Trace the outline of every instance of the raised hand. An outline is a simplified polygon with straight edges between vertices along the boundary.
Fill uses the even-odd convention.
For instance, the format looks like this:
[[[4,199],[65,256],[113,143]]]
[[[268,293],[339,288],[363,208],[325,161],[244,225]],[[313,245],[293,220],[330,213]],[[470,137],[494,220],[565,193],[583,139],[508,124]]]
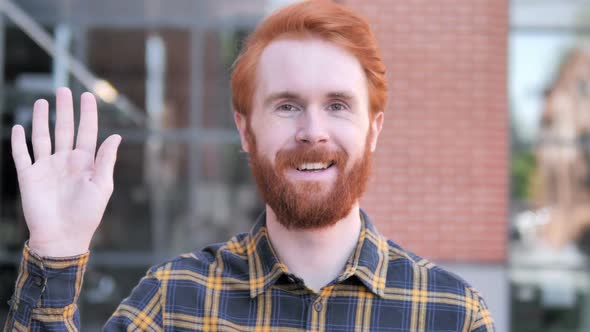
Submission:
[[[71,90],[60,87],[57,91],[56,106],[55,147],[53,155],[48,121],[49,107],[47,100],[38,100],[34,103],[32,137],[35,163],[32,162],[26,143],[24,127],[16,124],[12,130],[12,153],[17,171],[25,219],[30,232],[29,248],[41,256],[60,257],[78,255],[87,251],[92,237],[100,222],[113,189],[113,171],[121,138],[118,134],[110,136],[103,142],[95,156],[98,126],[96,101],[93,95],[87,92],[81,95],[81,112],[76,144],[74,149],[74,127],[73,104]]]

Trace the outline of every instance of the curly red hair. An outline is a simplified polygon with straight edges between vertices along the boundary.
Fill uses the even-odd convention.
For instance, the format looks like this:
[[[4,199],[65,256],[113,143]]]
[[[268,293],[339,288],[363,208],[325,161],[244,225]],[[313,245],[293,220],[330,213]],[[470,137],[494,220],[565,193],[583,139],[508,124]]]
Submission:
[[[317,37],[335,44],[343,48],[355,56],[360,63],[367,77],[370,110],[372,115],[384,110],[387,94],[387,85],[385,75],[385,67],[382,61],[375,36],[366,20],[349,9],[328,0],[308,0],[282,8],[265,19],[247,39],[243,49],[234,64],[231,78],[232,100],[234,110],[248,117],[251,111],[255,87],[257,67],[259,59],[265,47],[273,41],[279,38],[292,37],[296,38],[307,37]]]

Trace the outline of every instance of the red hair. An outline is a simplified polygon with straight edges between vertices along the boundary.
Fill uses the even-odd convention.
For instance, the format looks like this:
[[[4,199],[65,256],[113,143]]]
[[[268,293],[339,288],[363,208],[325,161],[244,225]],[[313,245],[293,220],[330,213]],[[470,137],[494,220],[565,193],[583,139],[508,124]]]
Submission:
[[[316,37],[335,44],[345,49],[358,59],[367,77],[370,113],[371,115],[384,110],[387,94],[387,87],[385,75],[385,67],[381,59],[376,39],[366,20],[349,9],[328,0],[308,0],[282,8],[265,19],[247,39],[243,49],[234,64],[231,78],[232,100],[234,110],[249,117],[251,111],[256,82],[258,61],[265,47],[273,41],[282,37]]]

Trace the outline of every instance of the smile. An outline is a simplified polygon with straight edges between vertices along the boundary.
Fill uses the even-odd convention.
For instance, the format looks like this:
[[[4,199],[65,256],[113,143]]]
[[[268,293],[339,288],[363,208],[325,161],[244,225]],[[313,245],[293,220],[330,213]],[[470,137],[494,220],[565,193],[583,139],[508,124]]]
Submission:
[[[322,162],[314,163],[303,163],[297,167],[297,170],[300,171],[308,172],[321,171],[327,169],[331,167],[336,163],[332,161],[333,162],[321,163]]]

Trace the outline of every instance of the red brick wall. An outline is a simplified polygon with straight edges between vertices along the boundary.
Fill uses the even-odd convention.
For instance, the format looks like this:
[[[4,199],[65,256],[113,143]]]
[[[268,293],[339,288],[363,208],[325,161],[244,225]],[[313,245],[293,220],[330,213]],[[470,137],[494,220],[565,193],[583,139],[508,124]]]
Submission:
[[[505,260],[507,245],[507,227],[509,135],[506,80],[508,5],[506,0],[402,0],[345,0],[340,1],[357,9],[369,19],[378,37],[388,71],[390,94],[384,125],[375,158],[374,176],[362,204],[383,234],[417,254],[438,261],[501,262]]]

